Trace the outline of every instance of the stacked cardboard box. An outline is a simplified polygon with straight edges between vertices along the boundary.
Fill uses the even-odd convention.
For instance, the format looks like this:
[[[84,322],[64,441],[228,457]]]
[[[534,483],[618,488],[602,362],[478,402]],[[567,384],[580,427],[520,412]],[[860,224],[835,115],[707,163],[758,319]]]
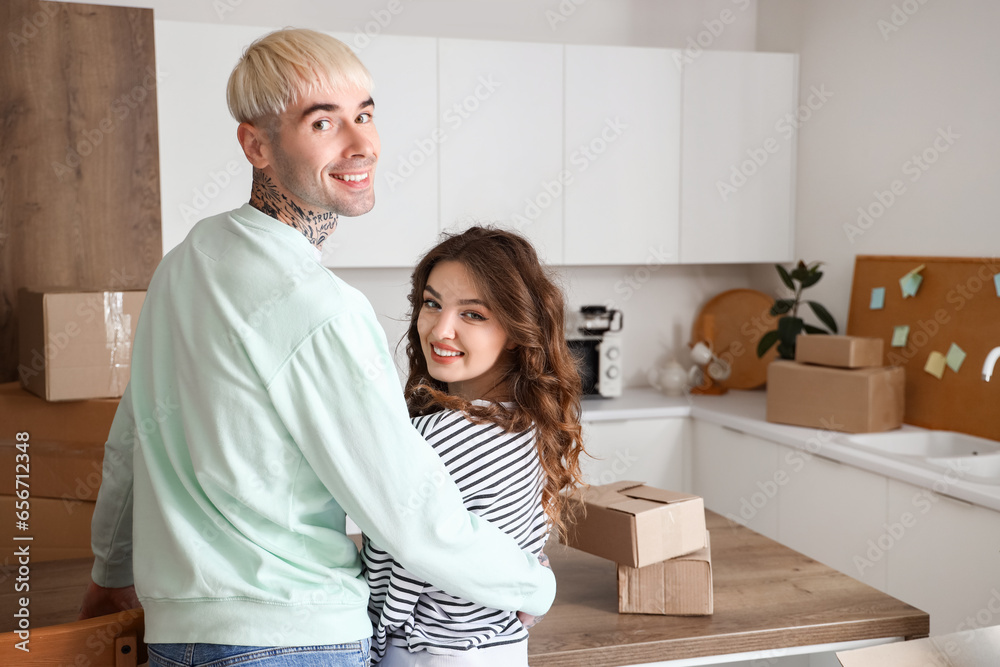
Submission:
[[[0,476],[0,513],[12,517],[27,504],[28,517],[26,530],[19,530],[14,520],[8,522],[0,538],[13,545],[13,537],[29,537],[32,562],[91,556],[90,525],[100,484],[104,446],[119,400],[111,399],[65,402],[49,402],[30,393],[15,382],[0,385],[0,466],[13,474]],[[17,433],[26,433],[28,446],[18,450]],[[13,473],[27,470],[19,485]],[[26,468],[17,469],[19,463]]]
[[[707,615],[713,613],[711,560],[702,499],[693,495],[657,489],[635,481],[623,481],[611,484],[578,489],[567,498],[570,526],[565,537],[566,545],[617,562],[619,612],[676,615]]]
[[[854,433],[884,431],[897,428],[902,424],[904,404],[904,368],[883,366],[883,340],[875,338],[821,335],[801,335],[796,339],[796,361],[777,360],[769,364],[767,387],[767,421]]]

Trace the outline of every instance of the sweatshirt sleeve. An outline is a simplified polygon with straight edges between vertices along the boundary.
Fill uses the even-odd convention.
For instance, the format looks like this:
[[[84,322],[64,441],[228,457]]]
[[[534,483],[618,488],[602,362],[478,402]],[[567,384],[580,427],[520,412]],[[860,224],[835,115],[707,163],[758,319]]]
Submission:
[[[133,490],[133,452],[135,429],[130,388],[130,384],[125,390],[115,415],[106,445],[102,468],[102,480],[92,521],[91,540],[95,561],[92,571],[93,582],[101,586],[111,588],[125,587],[133,584],[132,544]]]
[[[371,313],[351,312],[332,318],[306,339],[267,384],[274,406],[312,468],[344,510],[372,540],[394,555],[411,573],[452,594],[489,607],[540,615],[549,609],[555,594],[555,576],[532,553],[522,552],[514,540],[489,523],[466,510],[459,492],[439,457],[412,427],[384,334]]]

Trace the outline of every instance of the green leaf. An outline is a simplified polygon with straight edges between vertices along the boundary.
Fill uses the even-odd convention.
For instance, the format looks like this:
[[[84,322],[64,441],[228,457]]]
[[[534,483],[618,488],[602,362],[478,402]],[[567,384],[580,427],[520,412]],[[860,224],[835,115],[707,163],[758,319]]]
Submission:
[[[795,347],[787,344],[781,341],[778,346],[778,351],[779,355],[782,359],[791,360],[795,360]]]
[[[809,269],[800,263],[800,265],[790,272],[790,277],[802,283],[809,279],[810,275]]]
[[[764,334],[758,344],[757,349],[757,354],[758,358],[763,357],[767,352],[779,339],[779,332],[775,329]]]
[[[800,280],[803,288],[810,287],[818,282],[822,277],[824,273],[817,271],[808,273],[804,279]]]
[[[830,334],[827,330],[807,324],[804,324],[803,326],[806,333],[813,334],[819,334],[823,335]]]
[[[776,300],[770,311],[770,314],[775,316],[779,315],[783,315],[791,311],[795,304],[795,299],[780,299]]]
[[[780,265],[776,264],[775,266],[784,284],[791,290],[795,290],[795,287],[791,277],[786,269]]]
[[[794,355],[795,342],[796,338],[802,330],[804,322],[801,318],[795,317],[783,317],[778,322],[778,330],[781,343],[791,348]]]
[[[819,319],[834,333],[838,332],[837,324],[832,316],[821,304],[811,301],[807,302],[817,317]]]

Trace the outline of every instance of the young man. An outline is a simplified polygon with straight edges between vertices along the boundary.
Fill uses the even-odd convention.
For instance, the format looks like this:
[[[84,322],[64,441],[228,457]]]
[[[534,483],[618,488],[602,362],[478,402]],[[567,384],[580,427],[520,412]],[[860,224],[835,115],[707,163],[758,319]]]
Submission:
[[[345,45],[327,36],[307,30],[284,30],[265,36],[250,46],[231,76],[228,97],[242,147],[255,172],[250,202],[237,210],[201,221],[162,261],[150,284],[133,345],[132,374],[106,445],[104,475],[93,523],[94,570],[81,615],[87,617],[142,603],[152,665],[198,665],[225,658],[255,664],[366,664],[371,626],[366,613],[367,592],[356,547],[345,534],[345,513],[419,576],[447,591],[491,607],[542,614],[554,598],[554,576],[497,529],[467,512],[440,459],[412,428],[384,336],[365,297],[319,265],[319,248],[336,227],[337,215],[361,215],[374,206],[373,178],[379,150],[369,74]]]

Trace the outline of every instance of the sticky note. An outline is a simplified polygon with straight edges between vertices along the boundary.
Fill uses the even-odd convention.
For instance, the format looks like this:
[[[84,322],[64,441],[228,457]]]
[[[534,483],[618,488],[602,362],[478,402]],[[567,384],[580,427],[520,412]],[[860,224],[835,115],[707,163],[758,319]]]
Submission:
[[[944,370],[946,365],[946,357],[939,352],[933,350],[928,356],[924,369],[928,373],[939,379],[943,377]]]
[[[996,292],[998,297],[1000,297],[1000,273],[998,273],[993,276]]]
[[[953,371],[957,373],[958,372],[967,355],[957,344],[953,343],[952,344],[946,356],[947,366]]]
[[[910,327],[907,325],[903,325],[899,326],[895,326],[891,342],[891,347],[905,347],[907,343]]]
[[[883,309],[885,300],[885,287],[877,287],[872,289],[871,291],[870,310]]]
[[[899,280],[901,286],[903,298],[911,297],[915,296],[922,281],[922,275],[915,273],[909,273]]]

